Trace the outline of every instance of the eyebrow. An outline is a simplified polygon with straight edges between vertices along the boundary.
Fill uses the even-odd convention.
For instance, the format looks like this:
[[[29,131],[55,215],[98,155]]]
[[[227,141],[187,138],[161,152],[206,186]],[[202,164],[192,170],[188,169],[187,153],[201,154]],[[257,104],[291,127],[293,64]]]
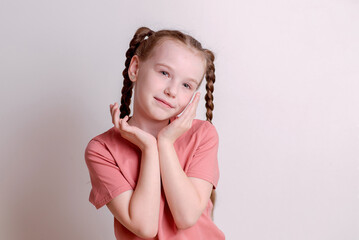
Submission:
[[[158,63],[154,65],[158,66],[162,66],[168,68],[173,71],[173,68],[170,66],[166,64],[162,63]],[[197,85],[199,84],[197,81],[192,78],[188,78],[187,80],[193,82]]]

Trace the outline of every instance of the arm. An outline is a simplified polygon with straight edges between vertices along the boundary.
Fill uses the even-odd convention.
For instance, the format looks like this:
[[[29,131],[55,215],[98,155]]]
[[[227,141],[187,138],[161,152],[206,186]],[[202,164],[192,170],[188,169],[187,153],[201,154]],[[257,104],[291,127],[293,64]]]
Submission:
[[[158,232],[159,209],[160,203],[160,175],[159,170],[157,146],[155,145],[154,147],[150,147],[142,151],[141,164],[138,182],[134,191],[132,190],[125,192],[114,198],[107,206],[117,220],[133,233],[142,238],[153,238]]]
[[[207,181],[197,178],[187,177],[182,168],[179,162],[176,152],[172,143],[163,139],[158,139],[160,167],[162,182],[168,204],[176,224],[179,229],[184,229],[193,226],[197,221],[208,203],[213,185]]]
[[[202,213],[208,202],[213,185],[210,183],[204,180],[196,178],[189,178],[184,172],[179,162],[174,146],[175,140],[191,127],[193,119],[194,119],[200,96],[198,92],[194,98],[193,102],[189,104],[187,108],[180,117],[171,122],[171,123],[159,132],[157,139],[159,153],[160,169],[163,187],[169,207],[173,216],[175,222],[178,228],[182,229],[190,227],[195,224]]]
[[[130,126],[127,122],[128,116],[123,119],[119,119],[119,110],[116,103],[114,106],[110,105],[113,122],[116,128],[121,134],[121,136],[125,138],[140,148],[142,153],[141,156],[141,163],[138,181],[135,190],[126,191],[113,199],[107,206],[116,219],[129,230],[141,238],[152,238],[156,236],[158,231],[159,212],[161,191],[160,174],[157,141],[152,135],[134,126]]]

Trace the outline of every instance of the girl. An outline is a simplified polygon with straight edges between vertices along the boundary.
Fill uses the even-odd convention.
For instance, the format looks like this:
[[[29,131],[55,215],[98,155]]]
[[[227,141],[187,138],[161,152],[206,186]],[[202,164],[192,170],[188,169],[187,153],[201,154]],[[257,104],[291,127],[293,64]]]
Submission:
[[[123,88],[120,109],[116,103],[110,107],[114,127],[90,140],[85,151],[85,158],[92,184],[89,200],[97,209],[106,205],[114,216],[114,231],[117,239],[153,239],[166,240],[170,239],[219,240],[224,239],[224,234],[216,227],[211,218],[214,200],[214,193],[219,177],[217,154],[218,148],[218,135],[215,128],[211,123],[213,106],[214,56],[212,52],[203,48],[199,42],[190,36],[177,31],[169,30],[153,31],[143,26],[137,30],[126,53]],[[207,83],[206,106],[207,121],[194,119],[200,95],[196,92],[205,76]],[[130,105],[133,87],[134,91],[133,113],[130,118]]]

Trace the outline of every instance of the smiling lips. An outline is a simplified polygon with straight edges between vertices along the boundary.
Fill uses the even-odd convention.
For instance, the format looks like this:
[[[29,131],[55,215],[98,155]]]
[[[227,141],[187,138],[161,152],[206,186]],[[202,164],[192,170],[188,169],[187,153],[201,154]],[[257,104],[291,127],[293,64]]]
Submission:
[[[165,106],[169,108],[174,108],[172,105],[164,100],[154,97],[159,103],[164,105]]]

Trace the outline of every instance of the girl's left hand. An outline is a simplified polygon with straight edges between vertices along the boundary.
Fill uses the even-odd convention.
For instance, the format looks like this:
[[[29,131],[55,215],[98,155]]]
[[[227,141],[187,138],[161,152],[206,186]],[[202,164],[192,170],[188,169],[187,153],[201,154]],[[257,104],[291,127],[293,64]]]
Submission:
[[[198,92],[195,96],[193,100],[187,107],[181,116],[177,118],[171,118],[171,123],[165,127],[159,132],[157,137],[158,141],[160,140],[164,140],[168,141],[173,144],[179,136],[180,136],[185,132],[191,128],[193,119],[196,115],[196,111],[199,101],[200,97],[200,93]]]

